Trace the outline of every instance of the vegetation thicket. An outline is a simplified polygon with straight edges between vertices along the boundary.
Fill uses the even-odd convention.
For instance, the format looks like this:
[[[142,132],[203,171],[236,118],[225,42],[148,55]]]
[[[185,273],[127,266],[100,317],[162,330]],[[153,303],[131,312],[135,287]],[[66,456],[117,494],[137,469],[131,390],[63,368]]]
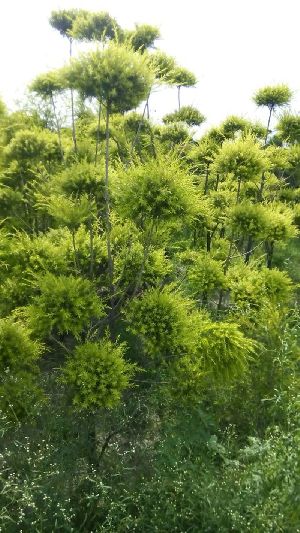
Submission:
[[[254,531],[297,533],[300,524],[299,335],[300,119],[286,109],[293,95],[286,85],[263,87],[253,97],[258,106],[267,107],[265,126],[234,115],[199,137],[194,134],[206,118],[192,105],[181,105],[183,88],[196,86],[195,76],[155,46],[160,36],[158,29],[147,24],[124,30],[107,12],[93,13],[83,10],[53,11],[49,22],[69,43],[69,59],[63,67],[40,75],[31,83],[31,106],[11,113],[0,101],[0,246],[1,278],[0,323],[0,530],[10,533],[22,531],[103,532],[205,532]],[[159,86],[173,86],[178,94],[178,109],[166,112],[161,125],[153,124],[150,115],[151,92]],[[75,40],[93,42],[95,47],[75,59],[71,47]]]

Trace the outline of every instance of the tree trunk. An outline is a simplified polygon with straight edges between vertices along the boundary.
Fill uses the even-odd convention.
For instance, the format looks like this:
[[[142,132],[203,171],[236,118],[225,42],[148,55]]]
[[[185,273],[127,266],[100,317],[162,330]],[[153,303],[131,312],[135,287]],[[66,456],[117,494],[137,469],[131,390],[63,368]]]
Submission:
[[[212,235],[210,230],[207,230],[206,241],[206,246],[207,252],[210,252],[211,251],[211,247]]]
[[[270,269],[272,268],[272,263],[274,251],[274,241],[269,241],[271,242],[266,242],[267,260],[267,268]]]
[[[240,197],[241,185],[241,181],[240,178],[238,181],[238,185],[236,199],[236,206],[239,202]]]
[[[217,177],[215,187],[215,191],[218,191],[219,181],[219,174],[217,174]]]
[[[265,171],[263,171],[261,178],[260,188],[259,191],[258,196],[258,200],[260,203],[263,199],[263,195],[265,183]],[[272,105],[269,109],[269,115],[267,124],[267,128],[266,135],[264,141],[264,147],[266,147],[268,139],[269,134],[269,130],[271,119],[272,113],[274,109],[274,108]]]
[[[250,258],[252,254],[253,239],[251,235],[248,238],[247,244],[245,252],[245,264],[249,264]]]
[[[98,117],[97,130],[96,146],[95,151],[95,166],[97,165],[98,155],[99,146],[100,140],[100,132],[101,114],[101,102],[99,101]]]
[[[109,289],[110,293],[111,303],[113,300],[113,295],[114,291],[113,282],[113,261],[111,249],[111,232],[110,209],[109,181],[109,111],[110,113],[109,106],[107,103],[106,114],[106,127],[105,134],[106,138],[105,157],[105,187],[104,191],[105,205],[105,214],[106,236],[108,264]]]
[[[269,131],[271,119],[272,113],[274,109],[274,108],[272,105],[269,109],[269,115],[267,124],[267,128],[266,135],[264,141],[264,146],[266,146],[269,134]]]
[[[178,111],[180,111],[181,107],[180,92],[181,87],[180,84],[177,88],[178,92],[177,97],[178,95]]]
[[[57,114],[53,93],[51,93],[51,100],[56,127],[58,138],[59,146],[62,158],[63,160],[64,156],[61,138],[61,130]]]
[[[73,252],[74,256],[73,254],[74,265],[75,271],[79,271],[78,270],[77,253],[75,237],[75,231],[76,230],[72,229],[72,238]]]
[[[74,102],[74,93],[72,87],[70,91],[71,95],[71,106],[72,126],[72,134],[74,149],[76,156],[78,152],[77,147],[77,142],[75,125],[75,121]],[[72,57],[72,38],[70,38],[69,41],[70,46],[69,51],[70,61]]]
[[[90,278],[93,278],[94,272],[94,238],[93,225],[92,216],[89,220],[89,232],[90,244],[89,242],[90,250]]]
[[[229,268],[231,259],[234,241],[234,232],[232,231],[231,233],[228,252],[224,265],[223,271],[226,276],[228,269]],[[222,288],[219,295],[218,310],[219,312],[221,309],[224,295],[224,291]],[[241,184],[241,179],[239,179],[238,182],[237,192],[236,199],[236,205],[238,204],[240,196]]]
[[[136,144],[138,140],[139,135],[142,124],[143,119],[144,119],[147,107],[148,100],[150,95],[150,92],[147,99],[147,100],[145,104],[142,116],[142,118],[139,122],[137,131],[133,140],[131,147],[131,158],[133,155],[134,149]]]
[[[88,416],[88,421],[87,419],[88,426],[87,430],[88,444],[88,461],[91,467],[96,467],[97,469],[99,461],[97,449],[97,440],[96,419],[96,415],[92,413],[91,412]]]
[[[204,195],[206,195],[208,191],[208,186],[209,170],[209,164],[207,164],[206,171],[205,179],[204,190]]]

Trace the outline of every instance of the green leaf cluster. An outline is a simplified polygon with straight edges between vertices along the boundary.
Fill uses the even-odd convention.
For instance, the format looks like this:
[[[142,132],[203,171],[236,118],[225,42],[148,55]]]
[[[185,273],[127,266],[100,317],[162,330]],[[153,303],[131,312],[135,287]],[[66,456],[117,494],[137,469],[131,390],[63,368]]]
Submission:
[[[58,276],[48,273],[37,279],[38,294],[33,298],[33,302],[28,306],[23,311],[33,331],[40,337],[45,338],[52,334],[62,335],[66,334],[70,334],[79,339],[82,332],[88,328],[93,320],[101,317],[104,313],[103,305],[93,289],[93,285],[90,281],[78,277],[62,275]]]
[[[180,108],[181,109],[169,114],[165,115],[163,118],[163,122],[167,124],[177,122],[183,122],[190,126],[200,126],[205,120],[205,116],[192,106],[185,106]]]
[[[138,53],[127,47],[114,43],[110,43],[108,47],[103,50],[97,50],[83,56],[79,59],[73,61],[70,69],[66,69],[66,76],[72,86],[78,89],[87,97],[94,97],[105,104],[111,111],[120,112],[127,111],[135,107],[144,99],[148,96],[151,85],[153,81],[153,76],[146,58]]]
[[[114,193],[118,207],[124,216],[134,221],[139,227],[143,227],[145,223],[150,222],[155,224],[175,220],[179,217],[182,219],[191,217],[195,214],[197,206],[197,197],[196,190],[188,173],[183,169],[175,158],[168,157],[161,160],[162,161],[152,159],[144,164],[138,164],[131,168],[118,172],[117,179],[114,185]]]
[[[124,357],[126,349],[124,344],[115,344],[108,339],[103,338],[100,342],[89,342],[77,346],[73,355],[67,361],[63,369],[62,380],[65,384],[72,387],[73,391],[73,403],[76,408],[80,410],[95,410],[101,408],[114,408],[119,402],[123,391],[132,385],[130,382],[136,370],[136,366],[126,361]]]

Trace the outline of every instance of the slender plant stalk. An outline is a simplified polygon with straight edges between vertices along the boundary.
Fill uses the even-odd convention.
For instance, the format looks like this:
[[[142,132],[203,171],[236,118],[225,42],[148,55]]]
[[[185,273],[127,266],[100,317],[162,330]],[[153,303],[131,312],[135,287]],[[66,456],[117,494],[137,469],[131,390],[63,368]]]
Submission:
[[[93,278],[94,272],[94,233],[93,228],[92,217],[90,217],[89,220],[89,232],[90,244],[89,242],[90,250],[90,278]]]
[[[270,269],[272,268],[272,263],[274,251],[274,241],[271,241],[266,243],[267,259],[267,268]]]
[[[58,138],[59,145],[62,158],[64,158],[64,155],[62,145],[61,134],[61,130],[59,122],[54,98],[53,93],[51,93],[51,100],[53,111],[54,116],[56,125],[56,127]]]
[[[134,149],[138,140],[140,131],[142,124],[142,122],[145,116],[147,107],[147,104],[148,98],[143,109],[142,119],[139,121],[138,128],[137,130],[131,146],[131,150],[130,155],[132,159]],[[149,98],[150,94],[148,97]]]
[[[274,109],[274,106],[270,106],[269,111],[269,115],[267,125],[267,129],[264,141],[264,147],[266,147],[268,139],[269,133],[270,124],[271,120],[272,113]],[[262,172],[260,187],[258,195],[258,200],[261,202],[263,199],[263,195],[265,183],[265,171]]]
[[[249,263],[252,252],[253,243],[253,239],[252,235],[249,235],[245,252],[245,264],[247,264]]]
[[[74,267],[76,271],[78,271],[77,256],[76,242],[75,237],[75,231],[73,228],[72,233],[72,237],[73,253]]]
[[[210,230],[207,230],[206,239],[206,248],[207,252],[210,252],[211,251],[211,247],[212,233]]]
[[[99,148],[100,140],[100,132],[101,114],[101,102],[99,101],[98,117],[97,130],[96,146],[95,151],[95,166],[97,165]]]
[[[109,283],[111,298],[113,298],[113,261],[111,249],[111,232],[110,209],[109,184],[109,115],[110,111],[107,103],[106,114],[106,127],[105,134],[106,138],[105,157],[105,188],[104,192],[105,202],[105,210],[106,232],[107,253],[108,259],[108,267]]]
[[[206,169],[205,179],[204,190],[204,195],[207,195],[208,189],[209,172],[209,164],[207,164]]]
[[[143,254],[143,259],[141,267],[139,272],[137,276],[136,282],[133,293],[134,298],[137,294],[142,282],[142,280],[146,265],[149,255],[151,242],[154,229],[154,223],[152,223],[151,227],[148,233],[148,237],[146,241],[145,243],[144,241]]]
[[[76,134],[75,121],[74,102],[74,93],[72,87],[70,91],[71,97],[71,106],[72,126],[72,134],[74,149],[76,156],[78,152],[77,145],[77,141]],[[72,42],[73,42],[72,38],[69,38],[69,52],[70,60],[71,62],[72,54]]]
[[[224,265],[223,271],[226,276],[229,267],[232,254],[233,247],[234,241],[234,231],[231,232],[231,233],[228,252]],[[235,205],[238,205],[240,196],[241,186],[241,179],[239,179],[238,182],[237,192]],[[221,289],[220,291],[218,305],[218,310],[219,312],[221,308],[224,295],[224,289]]]

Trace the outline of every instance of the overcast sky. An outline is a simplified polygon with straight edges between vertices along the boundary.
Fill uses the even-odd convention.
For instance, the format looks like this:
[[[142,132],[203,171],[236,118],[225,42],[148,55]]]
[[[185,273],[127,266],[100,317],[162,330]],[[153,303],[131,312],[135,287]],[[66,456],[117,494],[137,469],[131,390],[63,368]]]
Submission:
[[[82,8],[95,11],[108,11],[124,27],[131,28],[136,23],[149,23],[159,27],[162,37],[157,46],[175,57],[177,62],[196,73],[198,81],[196,89],[183,89],[182,94],[182,105],[195,105],[206,116],[208,125],[215,125],[232,113],[248,118],[264,120],[265,114],[257,111],[251,100],[253,93],[262,86],[286,82],[294,92],[292,111],[300,112],[299,31],[300,5],[299,0],[214,0],[184,0],[176,2],[167,0],[62,0],[2,0],[0,15],[0,34],[1,68],[0,94],[11,108],[15,100],[22,98],[27,85],[37,74],[63,64],[67,57],[68,50],[66,40],[50,27],[48,20],[52,10],[73,8]],[[175,88],[151,98],[151,114],[158,119],[162,114],[175,110],[177,103]]]

